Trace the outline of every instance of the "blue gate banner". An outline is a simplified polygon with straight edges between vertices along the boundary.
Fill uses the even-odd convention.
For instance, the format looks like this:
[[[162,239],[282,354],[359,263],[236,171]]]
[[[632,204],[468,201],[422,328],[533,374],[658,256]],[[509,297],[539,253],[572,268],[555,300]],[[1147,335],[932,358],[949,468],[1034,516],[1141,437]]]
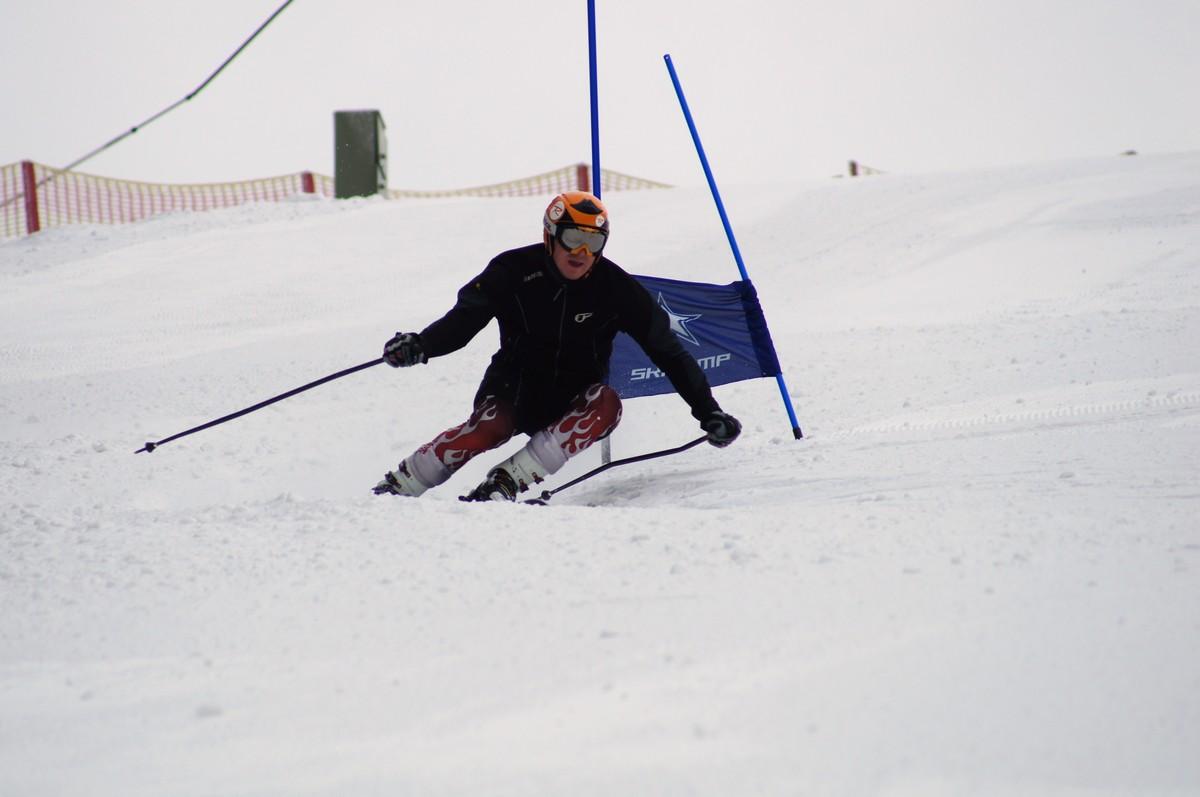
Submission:
[[[761,377],[774,377],[782,372],[756,292],[751,282],[746,280],[723,285],[690,282],[634,275],[669,317],[672,330],[679,338],[686,351],[696,359],[712,386]],[[670,382],[629,335],[620,332],[615,341],[610,366],[609,383],[624,399],[675,392]]]

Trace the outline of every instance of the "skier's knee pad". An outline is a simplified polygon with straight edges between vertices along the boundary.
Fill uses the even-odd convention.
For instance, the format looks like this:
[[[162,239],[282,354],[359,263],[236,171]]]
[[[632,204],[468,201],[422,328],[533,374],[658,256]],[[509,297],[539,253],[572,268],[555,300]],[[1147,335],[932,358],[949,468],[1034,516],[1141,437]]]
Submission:
[[[594,402],[597,412],[600,418],[603,429],[597,440],[607,437],[617,426],[621,420],[623,406],[619,395],[616,390],[607,385],[599,385]]]
[[[577,396],[564,416],[532,437],[530,447],[550,472],[558,470],[565,461],[610,434],[620,421],[622,409],[620,397],[614,389],[604,384],[594,384]]]
[[[489,395],[477,404],[466,422],[444,432],[432,441],[423,446],[414,454],[416,471],[425,482],[440,483],[478,454],[496,448],[510,439],[516,430],[512,405]]]
[[[467,422],[461,427],[463,435],[469,435],[479,452],[497,447],[508,441],[515,432],[515,411],[511,404],[494,396],[487,396],[475,408]]]

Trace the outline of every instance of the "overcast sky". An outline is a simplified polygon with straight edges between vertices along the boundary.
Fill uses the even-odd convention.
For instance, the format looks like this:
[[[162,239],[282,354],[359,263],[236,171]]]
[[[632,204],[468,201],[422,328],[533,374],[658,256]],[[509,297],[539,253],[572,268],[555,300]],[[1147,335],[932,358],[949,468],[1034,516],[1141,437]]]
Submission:
[[[1138,152],[1174,152],[1200,148],[1200,49],[1192,40],[1200,29],[1200,0],[738,0],[597,0],[603,167],[675,184],[702,185],[704,179],[661,56],[672,54],[719,184],[819,178],[842,172],[850,157],[887,172],[911,173]],[[590,159],[586,0],[433,3],[297,0],[196,99],[80,167],[81,171],[150,181],[207,183],[311,170],[332,175],[333,110],[378,108],[388,125],[391,188],[453,188],[503,181]],[[61,167],[188,94],[283,2],[279,0],[0,0],[5,59],[0,164],[27,159]]]

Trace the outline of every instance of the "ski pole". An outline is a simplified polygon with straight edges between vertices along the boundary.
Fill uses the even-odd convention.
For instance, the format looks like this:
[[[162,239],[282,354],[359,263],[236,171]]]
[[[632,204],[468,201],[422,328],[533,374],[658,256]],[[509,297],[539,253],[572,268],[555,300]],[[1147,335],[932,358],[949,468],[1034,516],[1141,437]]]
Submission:
[[[158,447],[166,443],[215,426],[242,416],[325,383],[384,362],[384,358],[378,358],[332,374],[246,408],[155,442],[146,442],[144,447],[134,453],[152,452]]]
[[[680,453],[708,440],[708,436],[704,435],[680,446],[626,458],[609,462],[598,467],[553,490],[544,490],[538,498],[527,500],[523,503],[544,505],[553,495],[590,478],[610,468]]]

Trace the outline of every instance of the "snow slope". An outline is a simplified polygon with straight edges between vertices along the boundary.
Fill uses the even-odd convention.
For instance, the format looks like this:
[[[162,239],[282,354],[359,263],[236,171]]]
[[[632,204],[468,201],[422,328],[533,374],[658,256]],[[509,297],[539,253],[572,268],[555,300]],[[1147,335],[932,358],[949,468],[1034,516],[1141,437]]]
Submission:
[[[495,251],[536,240],[545,199],[299,202],[157,219],[137,226],[57,229],[0,248],[0,795],[777,795],[1200,795],[1200,153],[1035,165],[995,171],[724,188],[733,225],[767,313],[806,439],[794,442],[773,380],[719,387],[720,402],[746,423],[738,444],[615,469],[555,497],[552,507],[465,505],[455,499],[519,443],[474,461],[450,483],[416,501],[371,496],[369,487],[413,447],[462,419],[494,342],[494,326],[456,356],[404,371],[373,367],[215,429],[134,456],[140,446],[376,356],[392,331],[424,327]],[[615,230],[610,255],[633,272],[722,283],[737,277],[716,213],[704,190],[610,194]],[[699,434],[683,402],[673,396],[630,401],[613,447],[616,458],[683,443]],[[563,481],[598,464],[590,451],[555,478]]]

